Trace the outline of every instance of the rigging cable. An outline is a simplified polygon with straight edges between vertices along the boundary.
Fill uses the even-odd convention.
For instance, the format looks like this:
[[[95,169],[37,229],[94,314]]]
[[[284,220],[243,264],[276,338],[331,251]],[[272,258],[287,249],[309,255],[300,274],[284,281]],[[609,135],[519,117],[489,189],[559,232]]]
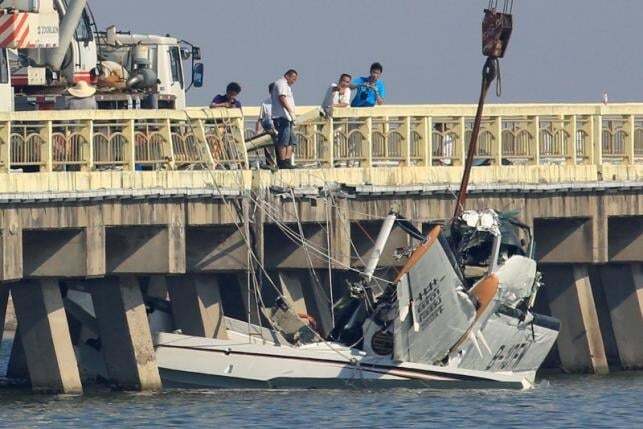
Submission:
[[[319,288],[321,292],[325,295],[326,301],[329,302],[329,298],[325,294],[323,286],[316,271],[313,266],[312,260],[310,254],[308,250],[308,246],[304,246],[304,249],[309,266],[309,271],[315,282]],[[301,237],[305,238],[304,230],[303,229],[296,204],[297,204],[293,189],[291,187],[290,191],[297,224]],[[330,302],[331,308],[334,302]],[[330,249],[327,249],[329,254],[330,254]]]
[[[246,233],[239,225],[235,216],[231,216],[232,220],[249,250],[249,255],[259,266],[261,270],[268,280],[270,285],[279,297],[285,298],[279,289],[268,274],[265,268],[252,249],[252,246]],[[313,335],[317,339],[322,342],[332,351],[336,353],[344,359],[346,359],[346,363],[353,365],[359,368],[359,363],[355,361],[352,357],[343,353],[328,342],[307,324],[305,326]],[[230,211],[230,204],[222,191],[215,177],[213,169],[210,169],[205,166],[211,177],[213,184],[221,197],[227,210]],[[213,166],[216,165],[209,147],[208,141],[204,140],[201,145],[206,147],[201,149],[206,151],[205,159]],[[185,111],[188,124],[196,137],[198,134],[194,132],[193,121],[188,112]],[[212,119],[216,122],[216,118],[213,118],[210,112],[206,109],[202,109],[202,113],[208,118]],[[265,308],[261,294],[258,295]],[[242,177],[244,172],[239,170]],[[197,142],[201,139],[195,138]],[[270,320],[271,325],[274,326]]]
[[[482,81],[480,95],[467,155],[462,179],[454,212],[453,219],[458,218],[464,210],[473,162],[476,154],[486,96],[494,80],[498,78],[496,90],[497,94],[501,94],[500,64],[499,59],[504,57],[513,29],[513,18],[511,14],[513,9],[513,0],[505,0],[501,12],[498,7],[501,0],[489,0],[489,8],[485,10],[482,27],[482,53],[487,57],[482,72]]]

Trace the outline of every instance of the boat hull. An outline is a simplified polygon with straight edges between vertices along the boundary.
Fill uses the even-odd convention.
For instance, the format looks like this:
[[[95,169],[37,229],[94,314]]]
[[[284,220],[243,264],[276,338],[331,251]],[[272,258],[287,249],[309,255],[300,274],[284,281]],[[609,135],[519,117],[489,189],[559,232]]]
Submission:
[[[323,343],[302,347],[296,347],[243,343],[238,341],[209,339],[173,334],[158,334],[155,343],[157,360],[164,385],[171,386],[203,388],[294,389],[391,388],[472,389],[522,389],[530,386],[533,380],[533,373],[495,373],[404,363],[397,364],[387,359],[372,359],[360,352],[332,343]]]

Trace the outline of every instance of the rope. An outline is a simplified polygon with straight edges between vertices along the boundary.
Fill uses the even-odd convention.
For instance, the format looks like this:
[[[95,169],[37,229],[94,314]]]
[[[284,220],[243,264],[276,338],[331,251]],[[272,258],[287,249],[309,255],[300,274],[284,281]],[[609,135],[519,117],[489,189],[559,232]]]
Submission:
[[[252,244],[246,234],[237,221],[234,215],[239,213],[233,213],[232,219],[235,225],[248,249],[248,256],[260,267],[261,271],[266,277],[277,295],[283,299],[285,298],[266,270],[265,267],[254,252]],[[350,363],[354,362],[353,358],[344,354],[329,343],[307,324],[305,326],[313,335],[317,339],[334,352]],[[221,197],[227,210],[231,212],[230,205],[217,182],[212,169],[207,169],[211,176],[214,185]],[[187,111],[184,111],[188,119],[188,123],[195,136],[197,135],[194,131],[192,123],[192,119]],[[214,161],[209,150],[206,150],[207,154],[206,158],[214,165]],[[259,290],[258,297],[265,309],[266,308],[261,294]],[[203,108],[205,115],[213,119],[210,112]],[[251,193],[249,198],[256,202]],[[242,180],[240,180],[242,189],[244,189]],[[207,141],[203,142],[208,149]],[[251,269],[254,276],[256,277],[256,273]],[[359,368],[359,363],[355,365]]]
[[[348,265],[344,264],[322,249],[317,248],[314,244],[312,244],[305,238],[293,231],[279,218],[279,214],[273,214],[264,207],[266,210],[266,215],[274,222],[287,237],[296,244],[306,246],[311,250],[318,254],[321,257],[328,258],[337,265],[346,270],[358,273],[359,274],[364,274],[364,272]],[[374,276],[373,278],[386,283],[393,283],[388,280]],[[354,244],[351,239],[351,243],[360,260],[364,263],[363,259],[358,254]],[[262,204],[260,201],[252,200],[257,204]],[[268,206],[269,208],[273,208],[272,206]]]
[[[329,257],[328,259],[328,268],[329,290],[330,299],[331,303],[330,307],[332,324],[332,328],[331,332],[336,328],[335,321],[335,302],[333,294],[333,281],[332,264]],[[329,210],[329,205],[327,204],[325,205],[326,219],[326,238],[328,253],[331,254],[331,233],[330,235],[331,227],[331,216]]]
[[[309,270],[315,282],[321,291],[325,295],[323,287],[315,269],[313,268],[313,264],[307,246],[304,246],[304,249],[308,263],[310,268]],[[301,223],[298,211],[296,204],[296,199],[293,191],[291,188],[291,194],[293,206],[295,213],[296,218],[299,231],[301,237],[305,238],[303,227]],[[329,302],[332,308],[334,303],[329,300],[328,296],[325,296],[327,302]],[[330,254],[330,249],[328,249],[328,253]]]
[[[501,98],[502,94],[502,80],[500,64],[500,60],[497,58],[495,58],[496,80],[496,96]]]

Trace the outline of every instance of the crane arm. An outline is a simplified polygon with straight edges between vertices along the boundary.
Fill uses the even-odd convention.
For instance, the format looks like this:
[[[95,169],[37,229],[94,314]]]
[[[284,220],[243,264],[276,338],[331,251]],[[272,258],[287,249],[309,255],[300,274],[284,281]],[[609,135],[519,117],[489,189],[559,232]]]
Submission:
[[[60,39],[59,46],[56,48],[48,51],[46,55],[46,63],[54,70],[58,71],[62,66],[66,54],[70,44],[72,41],[77,27],[83,15],[83,13],[87,4],[87,0],[70,0],[66,12],[62,19],[60,26]]]

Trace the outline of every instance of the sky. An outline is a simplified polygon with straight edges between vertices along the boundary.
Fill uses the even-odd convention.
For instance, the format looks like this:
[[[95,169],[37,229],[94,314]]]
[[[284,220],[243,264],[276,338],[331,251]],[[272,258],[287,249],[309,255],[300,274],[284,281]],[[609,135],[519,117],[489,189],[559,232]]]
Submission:
[[[473,103],[478,99],[482,62],[480,34],[482,11],[488,0],[118,0],[89,0],[100,29],[115,23],[119,29],[142,33],[169,34],[201,46],[206,70],[204,88],[189,91],[188,98],[190,105],[205,105],[232,80],[242,84],[241,102],[256,106],[267,94],[267,84],[281,76],[287,68],[296,68],[301,77],[293,89],[298,105],[320,104],[327,86],[343,72],[365,76],[372,61],[383,63],[389,104]],[[515,29],[507,55],[502,63],[503,89],[502,102],[599,102],[605,90],[611,101],[636,101],[642,99],[643,85],[642,27],[643,0],[514,0]]]

